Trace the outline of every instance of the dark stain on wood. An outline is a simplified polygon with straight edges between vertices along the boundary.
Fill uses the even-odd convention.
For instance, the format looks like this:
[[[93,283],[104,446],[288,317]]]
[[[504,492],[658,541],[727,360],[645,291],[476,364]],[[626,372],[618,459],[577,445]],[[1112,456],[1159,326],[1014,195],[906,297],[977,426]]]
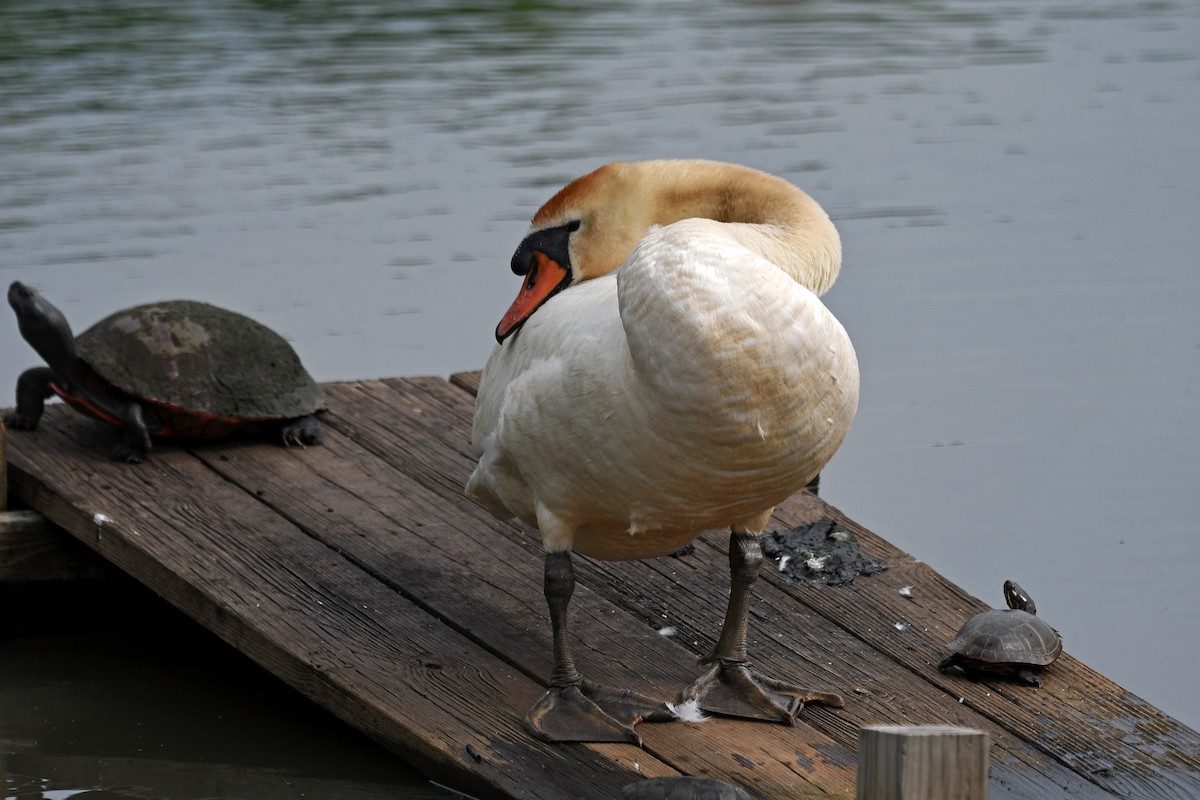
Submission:
[[[794,581],[803,581],[813,585],[843,586],[861,575],[874,575],[886,569],[887,563],[864,552],[851,532],[827,516],[812,522],[787,528],[779,528],[765,532],[762,537],[763,555],[773,561],[776,570]]]

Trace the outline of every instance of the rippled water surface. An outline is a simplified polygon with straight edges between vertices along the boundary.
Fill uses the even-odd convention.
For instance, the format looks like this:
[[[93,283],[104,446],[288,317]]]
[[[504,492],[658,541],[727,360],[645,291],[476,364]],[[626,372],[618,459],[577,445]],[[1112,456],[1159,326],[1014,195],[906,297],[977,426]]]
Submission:
[[[825,205],[843,233],[846,266],[826,300],[856,340],[863,372],[863,398],[855,428],[822,480],[826,499],[982,598],[999,604],[1002,579],[1018,577],[1079,658],[1193,727],[1200,726],[1200,641],[1186,622],[1200,603],[1197,390],[1200,385],[1200,197],[1200,6],[1191,2],[633,2],[476,4],[357,2],[0,2],[0,280],[34,283],[81,327],[124,305],[183,295],[246,311],[287,335],[319,380],[451,372],[483,366],[496,320],[517,290],[507,263],[532,211],[565,181],[612,159],[701,157],[740,161],[793,179]],[[36,361],[10,321],[0,341],[0,386]]]

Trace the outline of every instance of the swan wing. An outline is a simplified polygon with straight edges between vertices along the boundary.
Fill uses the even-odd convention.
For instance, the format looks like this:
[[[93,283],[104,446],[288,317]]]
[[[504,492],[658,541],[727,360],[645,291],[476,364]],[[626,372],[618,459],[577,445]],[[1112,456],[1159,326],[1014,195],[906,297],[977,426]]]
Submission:
[[[671,540],[757,516],[805,485],[841,445],[857,403],[858,373],[853,349],[843,328],[815,295],[724,233],[720,223],[690,220],[652,231],[617,273],[577,285],[545,304],[514,339],[495,348],[482,377],[473,430],[473,445],[480,460],[467,488],[501,516],[508,512],[535,526],[552,518],[556,527],[593,540],[620,533]]]

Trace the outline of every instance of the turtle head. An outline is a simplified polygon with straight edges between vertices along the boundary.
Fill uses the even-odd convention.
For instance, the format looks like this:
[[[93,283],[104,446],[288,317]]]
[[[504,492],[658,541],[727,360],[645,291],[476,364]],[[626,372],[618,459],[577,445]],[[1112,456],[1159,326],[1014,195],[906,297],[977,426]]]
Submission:
[[[42,357],[52,369],[62,369],[65,360],[77,358],[74,337],[69,324],[60,311],[35,290],[15,280],[8,291],[8,301],[16,314],[21,335]]]
[[[1006,580],[1003,587],[1003,591],[1006,602],[1010,609],[1022,610],[1032,614],[1036,614],[1036,605],[1030,596],[1014,581],[1010,580]]]

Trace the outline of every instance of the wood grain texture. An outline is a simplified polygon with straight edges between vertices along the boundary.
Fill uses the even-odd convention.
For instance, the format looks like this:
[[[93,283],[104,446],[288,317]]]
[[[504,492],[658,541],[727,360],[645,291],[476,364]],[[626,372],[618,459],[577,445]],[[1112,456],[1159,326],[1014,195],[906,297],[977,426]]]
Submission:
[[[319,704],[380,741],[440,783],[483,797],[537,797],[618,796],[620,786],[641,776],[691,774],[735,781],[761,797],[853,797],[858,729],[867,725],[943,724],[978,728],[992,739],[990,785],[992,797],[1200,797],[1200,736],[1066,655],[1046,671],[1045,689],[954,678],[934,669],[954,631],[984,604],[810,494],[797,495],[777,509],[776,522],[788,526],[831,516],[856,534],[865,551],[888,562],[888,571],[838,588],[795,585],[768,565],[754,591],[750,655],[768,673],[846,695],[846,709],[805,708],[796,727],[728,720],[638,726],[646,749],[623,745],[547,745],[531,740],[519,723],[551,672],[550,632],[542,589],[542,552],[539,536],[517,523],[496,521],[461,491],[474,464],[469,439],[476,374],[327,384],[327,445],[286,450],[261,441],[239,440],[187,450],[167,445],[136,468],[107,460],[114,433],[58,406],[49,409],[41,431],[9,436],[14,494]],[[669,699],[699,672],[695,660],[712,646],[723,615],[728,583],[724,533],[703,534],[691,556],[606,564],[577,556],[572,630],[580,667],[592,678]],[[897,592],[913,585],[912,600]]]
[[[340,410],[328,418],[333,452],[358,446],[370,456],[354,464],[314,452],[311,463],[327,487],[315,492],[290,486],[312,487],[313,481],[292,482],[270,470],[277,459],[231,459],[212,466],[235,482],[249,481],[255,475],[288,494],[275,502],[301,525],[357,563],[538,681],[546,681],[551,671],[551,643],[541,579],[543,569],[539,539],[520,528],[494,520],[460,493],[473,462],[461,444],[462,416],[471,403],[443,382],[432,385],[416,381],[328,386],[330,405]],[[727,729],[717,725],[675,725],[641,726],[647,750],[682,771],[697,769],[697,752],[704,752],[703,774],[744,784],[766,796],[849,795],[853,790],[853,758],[833,743],[815,731],[780,728],[759,743],[752,736],[744,753],[730,748]],[[581,584],[572,603],[578,659],[592,679],[629,687],[669,700],[698,674],[695,655],[641,626]],[[793,753],[808,750],[810,766],[802,768]],[[756,732],[763,726],[740,723],[739,727]]]

